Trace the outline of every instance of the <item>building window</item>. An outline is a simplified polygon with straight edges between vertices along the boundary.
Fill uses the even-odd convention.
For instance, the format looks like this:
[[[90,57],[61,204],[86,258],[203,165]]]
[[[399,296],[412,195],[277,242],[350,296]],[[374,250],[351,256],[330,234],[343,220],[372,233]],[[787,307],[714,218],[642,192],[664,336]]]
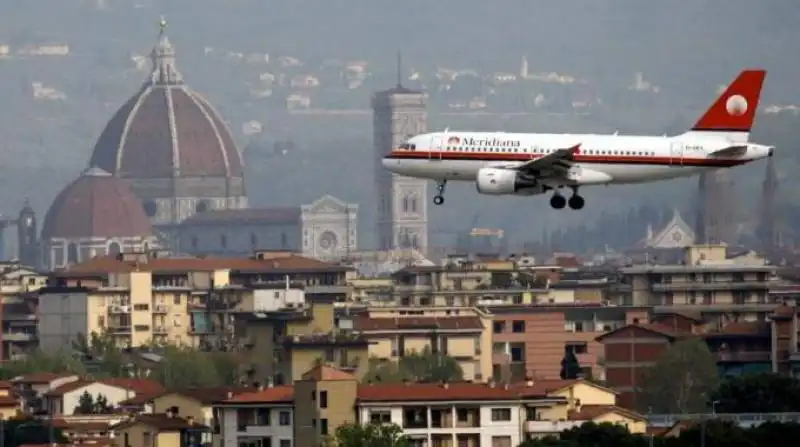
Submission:
[[[78,249],[78,245],[75,243],[71,243],[68,245],[67,254],[67,263],[77,263],[79,259]]]
[[[512,332],[517,333],[521,333],[525,332],[525,322],[520,320],[516,321],[513,321],[512,326]]]
[[[270,409],[260,408],[257,411],[257,425],[262,426],[270,426]]]
[[[147,304],[134,304],[134,311],[148,311],[149,309],[149,305]]]
[[[116,242],[111,242],[108,246],[107,253],[111,256],[115,256],[122,252],[120,244]]]
[[[402,206],[402,210],[405,214],[406,213],[409,211],[409,199],[406,195],[406,197],[403,197]]]
[[[495,321],[493,324],[493,332],[497,334],[502,333],[505,331],[505,322],[501,321]]]
[[[387,424],[391,423],[391,413],[388,411],[372,411],[370,414],[370,423],[375,424]]]
[[[588,347],[586,342],[568,342],[565,346],[565,350],[570,350],[576,354],[586,354],[588,351]]]
[[[418,203],[416,195],[411,198],[411,206],[410,206],[412,214],[413,213],[417,213],[418,207],[417,203]]]
[[[280,439],[280,443],[279,447],[291,447],[291,440],[286,439],[282,439],[281,441]]]
[[[282,232],[281,235],[281,248],[288,248],[288,238],[285,232]]]
[[[143,204],[144,210],[147,216],[152,218],[156,215],[157,211],[157,206],[155,202],[151,200],[148,200]]]
[[[192,236],[191,239],[191,246],[193,249],[197,249],[198,247],[198,240],[197,236]]]
[[[196,204],[196,212],[198,213],[202,213],[208,210],[209,207],[207,202],[205,201],[201,201]]]
[[[279,424],[282,426],[287,426],[291,425],[291,413],[288,411],[281,411],[279,414]]]
[[[508,408],[496,408],[491,410],[491,415],[492,421],[511,421],[511,410]]]
[[[324,418],[320,420],[320,434],[323,435],[328,435],[328,420]]]
[[[250,240],[251,248],[253,248],[253,249],[257,248],[258,242],[258,238],[256,234],[255,233],[251,233],[250,236]]]
[[[320,404],[320,408],[324,409],[328,407],[328,396],[327,391],[320,391],[320,398],[319,402]]]

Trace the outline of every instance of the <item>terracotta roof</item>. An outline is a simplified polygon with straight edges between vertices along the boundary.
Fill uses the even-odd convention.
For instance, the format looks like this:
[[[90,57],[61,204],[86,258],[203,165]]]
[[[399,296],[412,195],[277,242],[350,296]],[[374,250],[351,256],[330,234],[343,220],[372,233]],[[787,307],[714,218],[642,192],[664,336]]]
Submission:
[[[215,257],[199,258],[188,257],[184,258],[160,258],[148,259],[147,262],[124,261],[111,256],[95,258],[85,262],[73,265],[57,274],[63,276],[73,276],[93,274],[121,273],[135,271],[174,272],[229,270],[249,272],[315,271],[339,270],[347,270],[347,267],[297,255],[292,254],[268,259],[238,258],[219,258]]]
[[[411,384],[361,385],[358,388],[358,400],[364,402],[385,402],[390,401],[394,402],[401,401],[409,402],[422,401],[459,401],[482,400],[513,400],[518,399],[519,395],[516,390],[499,386],[492,387],[486,384],[476,383],[453,383],[445,385],[437,384],[425,384],[415,383]]]
[[[254,388],[234,387],[215,387],[213,388],[189,388],[177,390],[169,390],[164,392],[159,395],[152,397],[155,398],[172,394],[176,394],[196,400],[202,404],[207,405],[222,401],[234,396],[245,393],[252,392]]]
[[[535,380],[531,386],[526,382],[522,382],[512,385],[513,389],[518,392],[521,397],[530,397],[545,396],[573,385],[580,383],[606,391],[610,393],[617,394],[615,390],[581,379],[574,379],[568,380],[557,379],[553,380]]]
[[[797,313],[797,308],[793,306],[784,305],[776,307],[771,316],[773,319],[784,318],[790,318],[794,317]]]
[[[140,201],[132,192],[127,182],[97,168],[91,168],[83,173],[80,177],[65,188],[56,196],[45,217],[42,233],[44,239],[61,238],[72,239],[76,238],[97,237],[107,238],[114,237],[152,236],[153,229]]]
[[[165,391],[163,385],[156,381],[147,379],[133,378],[106,378],[99,381],[104,384],[134,391],[138,394],[151,394]]]
[[[247,209],[213,210],[196,214],[183,221],[180,225],[187,226],[218,225],[222,223],[230,222],[238,224],[279,223],[296,223],[300,220],[301,211],[301,207],[273,207],[275,208]]]
[[[590,421],[609,413],[616,413],[635,420],[640,421],[645,420],[645,417],[638,413],[619,407],[612,405],[582,405],[579,411],[571,411],[568,416],[569,420],[582,421]]]
[[[279,386],[270,388],[266,388],[262,390],[243,393],[233,397],[233,398],[224,400],[223,403],[238,403],[242,404],[251,403],[290,403],[293,401],[294,393],[293,386],[289,385],[287,386]]]
[[[15,407],[19,405],[20,403],[19,399],[14,396],[9,395],[5,396],[0,396],[0,407]]]
[[[76,432],[104,432],[109,430],[111,425],[109,422],[99,421],[94,421],[90,422],[84,421],[69,421],[62,418],[53,419],[53,425],[58,428]]]
[[[189,428],[201,428],[206,426],[176,415],[172,416],[165,414],[139,414],[130,420],[122,422],[112,427],[116,430],[138,424],[143,424],[155,428],[160,431],[177,431]]]
[[[53,397],[57,397],[65,395],[67,393],[78,390],[84,387],[86,387],[94,383],[93,381],[78,380],[72,382],[66,383],[62,385],[52,389],[45,393],[45,396]]]
[[[9,381],[0,380],[0,389],[9,389],[13,387],[13,384]]]
[[[313,368],[302,375],[302,380],[325,381],[357,381],[356,377],[337,368],[325,365],[318,365]]]
[[[461,330],[470,329],[479,330],[483,329],[483,324],[480,317],[425,317],[371,318],[368,316],[362,316],[354,320],[354,328],[359,331],[382,331],[415,330],[433,329],[440,330]]]
[[[624,330],[631,328],[638,328],[651,333],[673,339],[683,334],[678,333],[671,327],[658,323],[654,323],[650,324],[630,324],[611,331],[601,335],[595,338],[596,341],[601,341],[606,338],[619,333]]]
[[[243,177],[242,160],[227,125],[206,99],[186,86],[176,68],[174,50],[168,40],[160,40],[153,53],[163,57],[156,59],[152,74],[143,86],[114,114],[97,140],[89,163],[121,176],[141,179],[184,177],[198,178],[209,177]]]
[[[59,374],[53,373],[42,372],[38,373],[34,373],[21,376],[12,379],[12,383],[40,384],[48,384],[53,381],[58,379],[68,377],[73,375],[71,374]]]

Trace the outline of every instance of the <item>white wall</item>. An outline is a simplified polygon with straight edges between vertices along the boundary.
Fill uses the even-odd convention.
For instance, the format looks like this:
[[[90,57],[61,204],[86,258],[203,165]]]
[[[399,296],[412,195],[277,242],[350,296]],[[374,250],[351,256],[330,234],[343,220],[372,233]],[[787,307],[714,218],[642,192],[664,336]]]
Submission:
[[[293,427],[294,420],[293,407],[289,405],[275,406],[269,407],[270,411],[270,426],[248,426],[245,431],[239,431],[237,420],[237,407],[224,407],[220,408],[221,416],[222,433],[224,442],[223,447],[238,447],[240,438],[268,436],[272,438],[272,447],[282,447],[280,440],[287,440],[292,441],[294,436]],[[287,411],[290,413],[290,424],[285,426],[280,426],[280,412]],[[294,447],[293,441],[289,444]]]
[[[511,446],[516,446],[522,442],[522,426],[524,410],[523,406],[515,402],[488,402],[480,404],[480,427],[421,428],[417,429],[407,429],[403,427],[403,407],[398,404],[378,406],[374,405],[359,405],[359,420],[363,423],[369,423],[372,411],[384,411],[389,410],[391,414],[391,422],[401,427],[405,434],[416,437],[422,435],[429,436],[435,434],[480,434],[481,445],[492,446],[492,438],[496,436],[511,436]],[[494,408],[510,408],[511,416],[510,421],[492,421],[491,413]],[[476,403],[449,403],[444,402],[433,405],[437,410],[449,405],[453,409],[459,406],[474,406]],[[408,404],[407,406],[419,407],[419,404]],[[429,407],[428,420],[429,426],[431,420]],[[456,416],[454,412],[453,417],[454,422]]]
[[[101,383],[93,383],[64,394],[62,399],[63,405],[62,414],[67,415],[73,415],[75,409],[79,403],[80,397],[84,392],[88,392],[96,400],[99,395],[104,395],[110,406],[114,407],[118,406],[119,402],[135,397],[136,393],[130,390]]]
[[[297,289],[257,289],[253,291],[254,304],[254,311],[274,311],[286,308],[290,305],[298,306],[305,303],[305,294],[303,290]]]
[[[39,338],[39,347],[46,352],[53,352],[69,344],[80,333],[86,334],[88,326],[87,316],[88,312],[87,305],[88,298],[86,293],[48,293],[40,295],[38,308],[39,320],[38,324]]]

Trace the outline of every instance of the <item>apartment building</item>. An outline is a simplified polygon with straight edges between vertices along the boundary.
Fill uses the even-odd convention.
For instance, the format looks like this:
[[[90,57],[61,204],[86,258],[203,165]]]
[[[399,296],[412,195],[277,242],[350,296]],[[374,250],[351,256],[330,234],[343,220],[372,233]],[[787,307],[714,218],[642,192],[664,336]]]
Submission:
[[[16,262],[5,262],[0,264],[0,338],[0,360],[10,360],[22,358],[36,348],[38,341],[36,319],[36,293],[46,282],[47,276],[39,273],[29,267]]]
[[[486,381],[491,371],[491,358],[487,354],[491,345],[491,333],[480,312],[467,308],[460,311],[460,315],[437,315],[431,311],[428,316],[406,315],[399,315],[400,310],[391,313],[384,309],[357,317],[353,323],[354,331],[369,341],[369,357],[394,362],[408,354],[425,352],[440,353],[454,358],[460,365],[465,380],[474,381]]]
[[[359,384],[352,375],[321,364],[311,370],[292,386],[279,386],[238,395],[215,405],[225,447],[245,445],[261,446],[268,445],[284,447],[316,445],[320,438],[333,435],[339,426],[349,423],[396,423],[410,439],[412,446],[441,447],[517,447],[524,439],[548,436],[589,421],[624,424],[633,432],[645,432],[645,422],[642,416],[616,406],[614,391],[581,380],[524,382],[512,386],[474,383],[414,384]]]
[[[764,259],[751,254],[731,258],[727,258],[727,248],[722,245],[699,245],[686,247],[682,264],[668,265],[643,264],[619,269],[620,282],[610,287],[609,299],[613,304],[632,306],[652,306],[655,313],[676,311],[698,313],[705,321],[712,322],[719,327],[738,319],[749,321],[763,320],[770,314],[776,303],[769,293],[771,287],[779,282],[776,276],[776,266],[766,264]]]
[[[716,360],[720,375],[725,376],[764,372],[792,374],[800,368],[798,352],[798,329],[797,308],[790,306],[777,306],[766,321],[753,321],[731,322],[721,328],[682,314],[656,315],[649,324],[630,324],[597,337],[597,341],[602,344],[606,378],[606,382],[620,393],[619,399],[620,405],[635,409],[640,403],[638,382],[647,368],[652,367],[671,344],[686,337],[699,337],[707,343]]]
[[[648,318],[649,309],[642,307],[614,307],[601,304],[573,303],[535,306],[493,306],[484,309],[491,328],[492,346],[492,377],[496,380],[516,382],[531,378],[539,380],[559,379],[562,359],[568,349],[575,353],[582,367],[584,376],[603,379],[603,370],[598,361],[602,357],[603,345],[594,340],[598,335],[627,325],[637,321],[645,322]]]
[[[239,343],[236,328],[237,315],[243,318],[279,310],[302,313],[306,303],[342,301],[348,295],[347,279],[348,268],[284,252],[276,253],[259,252],[252,258],[159,258],[153,253],[128,253],[115,257],[97,258],[51,274],[49,285],[39,291],[39,326],[40,346],[46,350],[57,350],[81,334],[106,333],[115,337],[120,346],[139,346],[151,341],[215,347]]]

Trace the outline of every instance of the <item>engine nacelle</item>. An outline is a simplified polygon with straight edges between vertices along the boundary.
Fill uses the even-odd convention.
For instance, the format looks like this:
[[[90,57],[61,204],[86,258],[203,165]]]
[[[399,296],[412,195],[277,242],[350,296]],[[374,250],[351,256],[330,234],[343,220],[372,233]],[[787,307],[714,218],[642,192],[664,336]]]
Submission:
[[[482,168],[477,172],[476,185],[477,191],[482,194],[491,195],[532,195],[544,193],[544,186],[537,182],[535,178],[528,178],[521,176],[519,172],[510,169],[492,168]]]

